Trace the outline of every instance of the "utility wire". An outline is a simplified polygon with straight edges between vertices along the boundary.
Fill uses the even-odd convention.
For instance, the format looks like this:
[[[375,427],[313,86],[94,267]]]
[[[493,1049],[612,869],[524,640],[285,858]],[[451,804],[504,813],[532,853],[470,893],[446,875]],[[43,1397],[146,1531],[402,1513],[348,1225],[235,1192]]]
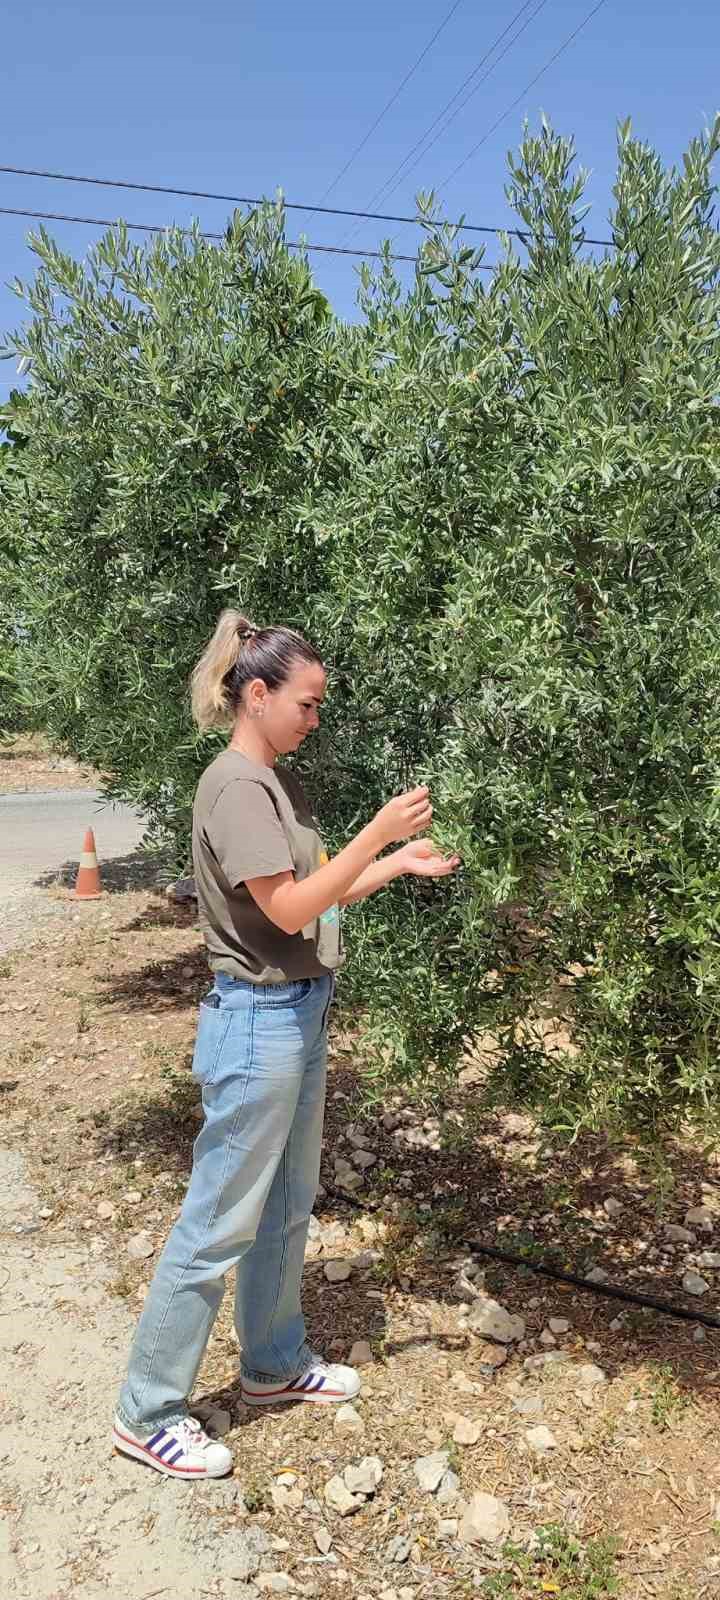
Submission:
[[[109,219],[0,207],[0,215],[13,216],[50,221],[59,221],[111,228],[117,226],[120,220],[127,229],[155,234],[161,234],[176,231],[191,237],[192,230],[185,228],[176,229],[174,224],[154,225],[130,222],[124,219]],[[287,249],[380,259],[384,258],[384,251],[286,241]],[[227,232],[201,232],[200,237],[210,240],[226,240]],[[391,260],[416,263],[418,258],[413,255],[392,253]],[[494,266],[482,264],[479,269],[492,273]]]
[[[473,147],[467,155],[436,188],[443,188],[468,164],[501,124],[521,102],[530,90],[573,42],[606,2],[606,0],[597,0],[597,3],[559,47],[500,116]],[[613,241],[592,241],[607,244]]]
[[[407,73],[366,134],[332,181],[321,198],[321,203],[325,201],[348,171],[357,157],[367,144],[375,131],[401,94],[463,1],[455,0],[443,21]]]
[[[468,103],[547,2],[542,0],[509,41],[497,59],[488,66],[486,71],[455,111],[451,109],[460,98],[465,90],[478,76],[482,68],[532,3],[532,0],[525,1],[491,45],[454,94],[384,183],[375,191],[367,205],[373,205],[387,195],[392,194],[419,163]],[[448,112],[452,112],[434,137],[430,137]]]
[[[84,224],[105,227],[114,227],[118,225],[118,220],[122,220],[127,229],[155,234],[160,234],[175,230],[175,224],[152,225],[130,222],[123,219],[112,219],[70,215],[4,207],[0,207],[0,215],[17,216],[26,218]],[[384,253],[377,250],[350,249],[339,246],[308,244],[287,241],[287,249],[314,251],[326,253],[379,258]],[[227,236],[225,232],[202,232],[200,237],[210,240],[224,240]],[[416,261],[416,256],[393,254],[392,260],[412,262]],[[192,230],[183,227],[177,231],[189,236]]]
[[[263,198],[233,195],[165,186],[145,184],[126,180],[109,180],[84,175],[70,174],[41,169],[28,169],[0,164],[0,173],[42,178],[60,182],[80,183],[109,188],[117,188],[182,197],[220,201],[257,207],[264,203]],[[397,215],[282,201],[283,208],[311,213],[401,224],[420,224],[418,216]],[[524,239],[527,231],[496,226],[475,224],[464,222],[453,224],[466,232],[496,234],[506,233]],[[595,245],[613,245],[613,240],[589,238],[584,242]]]

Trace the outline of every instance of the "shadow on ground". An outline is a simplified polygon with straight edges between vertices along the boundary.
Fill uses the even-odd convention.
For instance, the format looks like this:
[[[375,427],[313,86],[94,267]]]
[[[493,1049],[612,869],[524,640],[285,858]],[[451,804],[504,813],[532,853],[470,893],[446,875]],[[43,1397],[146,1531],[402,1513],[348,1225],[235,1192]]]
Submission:
[[[171,870],[169,858],[137,850],[124,856],[103,858],[100,864],[102,890],[114,895],[129,890],[153,889],[159,881],[166,882],[170,880]],[[43,873],[33,880],[34,887],[74,889],[77,876],[79,861],[75,858],[67,861],[54,871]]]
[[[349,1227],[363,1214],[382,1219],[389,1227],[378,1262],[332,1289],[333,1333],[346,1349],[357,1336],[384,1341],[387,1325],[382,1300],[368,1299],[368,1287],[412,1299],[421,1344],[436,1340],[429,1323],[423,1327],[423,1306],[445,1301],[456,1305],[457,1261],[470,1253],[467,1241],[482,1240],[583,1275],[601,1266],[611,1283],[698,1311],[717,1312],[717,1295],[710,1291],[698,1306],[681,1288],[689,1246],[667,1246],[664,1224],[683,1221],[688,1205],[697,1204],[702,1185],[718,1187],[717,1167],[698,1156],[669,1155],[665,1184],[672,1188],[661,1209],[656,1187],[626,1148],[618,1149],[600,1136],[585,1136],[569,1149],[544,1136],[531,1152],[527,1117],[479,1111],[473,1091],[457,1090],[452,1110],[466,1117],[466,1130],[451,1123],[451,1142],[438,1150],[411,1148],[383,1126],[380,1114],[362,1120],[377,1159],[361,1201],[351,1202],[334,1189],[334,1153],[351,1154],[344,1131],[360,1111],[358,1080],[346,1067],[331,1069],[322,1179],[329,1192],[316,1208],[324,1224],[337,1220]],[[695,1324],[559,1284],[522,1267],[512,1267],[478,1256],[488,1291],[525,1318],[530,1337],[537,1338],[551,1316],[569,1316],[573,1333],[598,1346],[592,1356],[611,1377],[645,1362],[670,1367],[684,1388],[705,1395],[714,1390],[720,1364],[720,1332],[705,1329],[703,1343],[694,1343]],[[191,1169],[193,1142],[200,1127],[198,1091],[189,1073],[190,1051],[168,1069],[166,1080],[114,1111],[111,1126],[97,1132],[102,1153],[145,1155],[145,1169],[174,1173],[180,1198]],[[307,1264],[304,1297],[311,1336],[321,1345],[327,1334],[328,1287],[319,1260]],[[603,1201],[611,1196],[622,1209],[611,1221],[604,1215]],[[472,1347],[472,1336],[461,1332],[446,1348]],[[712,1236],[698,1233],[694,1254],[713,1246]],[[717,1275],[700,1267],[715,1284]]]

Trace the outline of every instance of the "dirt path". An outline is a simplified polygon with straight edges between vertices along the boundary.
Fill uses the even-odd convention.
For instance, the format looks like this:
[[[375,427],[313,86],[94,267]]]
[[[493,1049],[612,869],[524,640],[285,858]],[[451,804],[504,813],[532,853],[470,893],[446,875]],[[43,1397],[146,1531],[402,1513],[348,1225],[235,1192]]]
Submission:
[[[133,1321],[124,1303],[107,1292],[112,1269],[94,1253],[92,1240],[83,1239],[76,1248],[39,1246],[32,1231],[41,1205],[19,1153],[2,1151],[0,1155],[0,1228],[4,1233],[0,1297],[0,1350],[3,1372],[3,1415],[0,1436],[3,1511],[0,1556],[4,1595],[23,1600],[57,1600],[71,1594],[86,1600],[140,1600],[151,1594],[198,1598],[218,1576],[212,1553],[203,1547],[203,1525],[211,1508],[203,1507],[204,1491],[135,1469],[112,1454],[109,1447],[109,1414]],[[213,1508],[230,1505],[239,1492],[235,1483],[215,1486]]]

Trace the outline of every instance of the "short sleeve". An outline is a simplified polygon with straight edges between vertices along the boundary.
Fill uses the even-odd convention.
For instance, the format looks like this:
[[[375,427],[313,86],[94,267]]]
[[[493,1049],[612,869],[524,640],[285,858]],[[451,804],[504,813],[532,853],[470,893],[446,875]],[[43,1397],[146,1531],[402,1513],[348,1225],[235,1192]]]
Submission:
[[[238,779],[227,784],[218,797],[207,820],[206,831],[208,842],[226,878],[233,888],[250,878],[272,875],[295,868],[288,841],[272,799],[261,783]]]

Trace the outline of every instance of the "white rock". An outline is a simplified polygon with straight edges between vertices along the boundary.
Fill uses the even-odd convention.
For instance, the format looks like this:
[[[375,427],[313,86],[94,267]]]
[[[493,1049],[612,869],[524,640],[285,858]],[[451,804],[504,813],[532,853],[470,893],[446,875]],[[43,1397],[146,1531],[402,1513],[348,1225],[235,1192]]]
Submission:
[[[323,1526],[313,1529],[313,1536],[316,1546],[322,1555],[328,1555],[332,1544],[332,1536],[328,1530]]]
[[[460,1523],[459,1536],[462,1543],[495,1543],[505,1538],[510,1530],[511,1521],[507,1506],[495,1497],[481,1492],[475,1492],[466,1506]]]
[[[587,1363],[579,1366],[573,1370],[572,1375],[574,1381],[582,1388],[590,1388],[607,1381],[605,1372],[595,1364]]]
[[[549,1318],[549,1329],[555,1335],[561,1335],[565,1334],[569,1331],[570,1325],[569,1321],[564,1318]]]
[[[525,1431],[525,1439],[533,1451],[541,1454],[556,1447],[557,1441],[550,1429],[543,1425],[539,1425]]]
[[[439,1487],[443,1477],[449,1466],[449,1455],[447,1450],[439,1450],[416,1460],[413,1469],[420,1487],[425,1493],[434,1493]]]
[[[280,1483],[271,1488],[270,1493],[274,1508],[278,1511],[293,1511],[300,1510],[304,1501],[303,1491],[298,1488],[289,1488]]]
[[[702,1326],[698,1326],[694,1329],[693,1336],[693,1342],[700,1345],[706,1341],[706,1334],[704,1329]]]
[[[528,1372],[536,1372],[551,1364],[567,1362],[569,1358],[568,1352],[561,1350],[553,1350],[526,1357],[523,1362],[523,1369]]]
[[[116,1209],[109,1201],[101,1201],[97,1208],[97,1214],[98,1218],[105,1221],[109,1221],[114,1219],[116,1214]]]
[[[468,1315],[467,1324],[473,1331],[490,1340],[505,1344],[524,1339],[525,1325],[523,1317],[510,1315],[506,1309],[493,1299],[482,1297],[473,1303]]]
[[[706,1293],[709,1288],[709,1283],[694,1270],[690,1270],[685,1273],[682,1280],[682,1286],[686,1293],[696,1296],[700,1296]]]
[[[289,1593],[295,1586],[288,1574],[281,1572],[259,1572],[253,1580],[256,1586],[262,1591],[268,1593]]]
[[[478,1299],[483,1290],[482,1280],[475,1279],[465,1268],[461,1269],[453,1283],[453,1293],[462,1301],[471,1305]]]
[[[364,1429],[363,1420],[355,1408],[348,1402],[339,1407],[335,1414],[334,1425],[335,1430],[339,1432],[351,1432]]]
[[[38,1214],[41,1219],[45,1220],[49,1220],[53,1215],[52,1209],[48,1207],[45,1207],[40,1210]]]
[[[356,1511],[365,1503],[363,1499],[350,1493],[346,1486],[342,1477],[336,1475],[324,1486],[324,1499],[330,1507],[344,1517],[352,1514]]]
[[[356,1467],[351,1465],[346,1468],[343,1474],[345,1485],[351,1493],[372,1496],[381,1482],[383,1475],[383,1464],[379,1457],[373,1456],[363,1457]]]
[[[621,1215],[624,1209],[622,1202],[613,1197],[607,1197],[603,1203],[603,1208],[607,1216],[612,1218]]]
[[[713,1232],[714,1218],[712,1211],[708,1208],[702,1206],[689,1209],[685,1217],[685,1224],[686,1228],[696,1227],[705,1232]]]
[[[370,1364],[373,1360],[373,1356],[371,1346],[369,1342],[365,1340],[356,1340],[353,1344],[348,1358],[350,1366],[355,1367]]]
[[[591,1271],[587,1273],[587,1282],[594,1283],[603,1284],[610,1282],[608,1273],[603,1269],[599,1267],[595,1267]]]
[[[669,1242],[678,1243],[686,1243],[690,1244],[694,1242],[695,1236],[688,1228],[675,1224],[667,1224],[664,1231],[665,1235]]]
[[[542,1413],[542,1401],[540,1396],[532,1394],[516,1398],[512,1401],[513,1409],[522,1415],[531,1416],[540,1416]]]
[[[356,1166],[363,1170],[368,1170],[377,1163],[377,1155],[370,1151],[364,1150],[357,1150],[354,1160]]]
[[[336,1181],[340,1187],[352,1191],[362,1187],[363,1179],[361,1174],[348,1162],[341,1158],[336,1161],[335,1174]]]
[[[456,1371],[452,1376],[451,1381],[452,1385],[464,1394],[475,1395],[481,1394],[484,1390],[484,1386],[469,1379],[465,1373],[461,1371]]]
[[[541,1344],[547,1347],[555,1347],[557,1342],[554,1333],[548,1328],[541,1333],[539,1341]]]
[[[455,1518],[440,1519],[438,1526],[438,1537],[446,1539],[452,1539],[457,1536],[458,1526],[458,1520]]]
[[[333,1283],[337,1283],[345,1281],[350,1277],[352,1269],[351,1263],[346,1260],[333,1259],[327,1261],[324,1266],[324,1275],[328,1282]]]
[[[129,1257],[134,1260],[143,1260],[149,1258],[154,1253],[155,1245],[147,1233],[142,1232],[130,1238],[126,1246],[126,1252]]]
[[[452,1505],[457,1501],[460,1488],[460,1478],[449,1468],[444,1474],[436,1495],[436,1500],[439,1505]]]
[[[140,1204],[142,1201],[142,1194],[136,1190],[128,1190],[122,1197],[124,1203],[134,1206]]]
[[[452,1436],[454,1441],[460,1445],[473,1446],[480,1440],[482,1430],[480,1422],[475,1419],[461,1416],[455,1425]]]
[[[702,1251],[698,1257],[698,1265],[705,1268],[715,1269],[720,1268],[720,1253],[715,1251]]]

